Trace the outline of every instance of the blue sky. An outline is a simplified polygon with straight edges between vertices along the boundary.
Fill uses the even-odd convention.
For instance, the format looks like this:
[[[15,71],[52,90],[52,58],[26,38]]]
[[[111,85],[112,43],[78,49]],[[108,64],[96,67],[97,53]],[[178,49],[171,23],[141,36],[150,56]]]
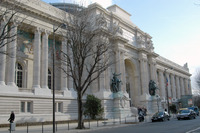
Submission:
[[[187,62],[190,70],[190,73],[195,74],[195,70],[200,67],[200,62],[198,58],[200,55],[200,5],[197,5],[198,3],[200,4],[200,0],[76,0],[76,1],[81,1],[86,3],[90,3],[97,2],[105,8],[113,4],[116,4],[126,11],[132,15],[131,18],[132,22],[137,25],[140,29],[149,34],[154,38],[152,38],[155,48],[155,52],[164,57],[168,59],[177,63],[182,66]],[[74,3],[74,0],[41,0],[48,3],[59,2],[69,2]]]

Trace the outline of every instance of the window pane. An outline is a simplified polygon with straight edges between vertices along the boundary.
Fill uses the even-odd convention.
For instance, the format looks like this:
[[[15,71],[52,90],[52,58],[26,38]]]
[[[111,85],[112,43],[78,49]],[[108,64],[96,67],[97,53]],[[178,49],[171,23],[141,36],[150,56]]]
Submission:
[[[62,112],[62,103],[58,103],[58,112]]]
[[[25,102],[21,102],[21,112],[25,112]]]
[[[31,102],[27,102],[27,112],[31,112],[31,106],[32,108],[31,104],[32,106]]]

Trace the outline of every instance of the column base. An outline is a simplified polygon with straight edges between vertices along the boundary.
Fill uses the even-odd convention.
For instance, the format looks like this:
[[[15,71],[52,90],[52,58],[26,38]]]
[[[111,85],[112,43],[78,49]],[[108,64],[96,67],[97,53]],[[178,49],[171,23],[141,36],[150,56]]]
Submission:
[[[95,95],[95,96],[101,99],[113,99],[113,93],[110,91],[103,88],[104,89],[100,89],[100,91],[99,91],[93,95]]]
[[[8,82],[7,84],[8,86],[17,87],[15,83],[13,82]]]
[[[48,86],[42,86],[44,87],[40,87],[43,89],[49,89]]]
[[[34,94],[36,95],[40,95],[51,96],[51,90],[50,89],[42,88],[34,88]]]
[[[63,96],[68,98],[72,98],[76,99],[77,97],[77,92],[72,88],[69,89],[65,88],[62,93],[63,93]]]
[[[6,85],[4,81],[0,81],[0,85],[3,85],[1,86]]]
[[[0,85],[0,93],[14,93],[14,94],[18,93],[18,87],[16,86]]]

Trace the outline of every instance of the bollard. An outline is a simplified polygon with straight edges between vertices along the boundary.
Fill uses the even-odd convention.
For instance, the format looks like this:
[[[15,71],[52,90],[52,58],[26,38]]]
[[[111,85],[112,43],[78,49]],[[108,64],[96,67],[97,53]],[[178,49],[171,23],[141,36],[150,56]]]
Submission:
[[[69,120],[68,122],[68,131],[69,129]]]
[[[9,128],[10,133],[11,133],[11,121],[10,123],[10,130]]]
[[[43,121],[42,123],[42,133],[43,133]]]
[[[126,123],[126,116],[125,118],[125,125]]]
[[[89,124],[89,129],[90,127],[90,119],[88,120]]]
[[[28,133],[28,122],[27,124],[27,133]]]
[[[98,126],[98,118],[97,120],[97,128]]]
[[[56,133],[57,131],[57,121],[56,123]]]
[[[121,125],[121,117],[119,117],[119,122]]]
[[[135,115],[135,122],[137,122],[136,118],[138,117]]]

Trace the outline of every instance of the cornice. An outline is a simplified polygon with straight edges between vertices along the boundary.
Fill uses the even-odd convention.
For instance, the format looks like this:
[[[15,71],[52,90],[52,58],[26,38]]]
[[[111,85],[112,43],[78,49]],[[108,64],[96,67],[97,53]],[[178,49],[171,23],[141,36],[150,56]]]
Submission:
[[[53,22],[58,23],[62,23],[63,21],[62,17],[63,18],[66,18],[67,14],[66,12],[50,5],[51,4],[48,4],[39,0],[35,1],[37,0],[19,0],[21,1],[13,0],[7,0],[6,2],[11,5],[17,6],[20,9],[18,10],[22,10],[22,12],[26,14],[30,14],[38,16],[42,19],[47,19]]]

